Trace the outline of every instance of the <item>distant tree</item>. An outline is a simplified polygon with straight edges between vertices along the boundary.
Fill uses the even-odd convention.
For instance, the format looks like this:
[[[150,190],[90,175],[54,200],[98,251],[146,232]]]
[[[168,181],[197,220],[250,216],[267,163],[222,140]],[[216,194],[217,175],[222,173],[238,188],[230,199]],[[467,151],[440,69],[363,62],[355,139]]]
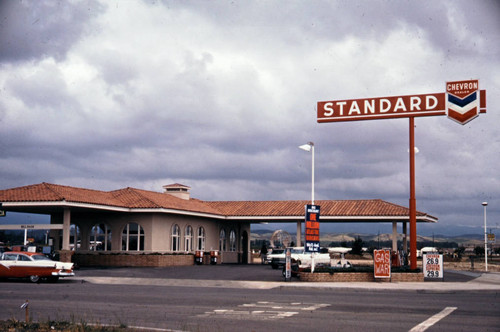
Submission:
[[[352,243],[352,248],[351,252],[352,254],[361,255],[362,253],[363,244],[363,240],[358,236]]]
[[[475,254],[478,256],[484,255],[484,247],[478,246],[477,245],[474,249]]]
[[[461,246],[454,250],[454,253],[457,254],[458,258],[462,258],[463,255],[465,251],[465,247]]]

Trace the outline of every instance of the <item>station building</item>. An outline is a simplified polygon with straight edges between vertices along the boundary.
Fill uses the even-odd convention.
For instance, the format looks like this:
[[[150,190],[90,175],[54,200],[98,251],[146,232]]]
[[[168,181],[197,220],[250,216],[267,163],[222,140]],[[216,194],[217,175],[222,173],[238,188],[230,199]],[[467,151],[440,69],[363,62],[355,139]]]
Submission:
[[[50,225],[23,225],[26,227],[48,229],[55,248],[61,251],[61,260],[72,260],[83,265],[157,266],[194,264],[194,252],[199,251],[207,253],[216,249],[219,253],[219,263],[250,263],[250,241],[251,223],[297,223],[297,230],[304,219],[306,201],[204,201],[190,197],[190,187],[178,183],[164,186],[162,193],[127,187],[112,191],[103,191],[46,183],[25,186],[0,190],[0,210],[5,211],[50,215]],[[406,236],[406,226],[409,220],[409,208],[378,199],[370,200],[321,200],[314,202],[321,207],[320,223],[351,222],[357,223],[376,222],[390,222],[393,226],[393,239],[397,237],[397,223],[403,223],[403,232]],[[422,212],[417,212],[417,221],[436,223],[437,218]],[[19,225],[5,225],[0,219],[0,229],[19,229]],[[299,231],[297,241],[301,242]]]

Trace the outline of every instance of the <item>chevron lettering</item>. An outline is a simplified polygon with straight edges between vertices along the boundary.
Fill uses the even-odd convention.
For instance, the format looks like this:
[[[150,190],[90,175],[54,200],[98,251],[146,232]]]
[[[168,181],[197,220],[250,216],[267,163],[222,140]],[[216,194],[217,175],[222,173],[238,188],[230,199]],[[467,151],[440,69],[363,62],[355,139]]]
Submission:
[[[447,104],[447,114],[449,118],[463,125],[478,116],[480,107],[478,95],[479,89],[479,84],[478,80],[467,80],[469,81],[447,82],[446,86],[447,88],[446,94],[447,94],[446,100]]]

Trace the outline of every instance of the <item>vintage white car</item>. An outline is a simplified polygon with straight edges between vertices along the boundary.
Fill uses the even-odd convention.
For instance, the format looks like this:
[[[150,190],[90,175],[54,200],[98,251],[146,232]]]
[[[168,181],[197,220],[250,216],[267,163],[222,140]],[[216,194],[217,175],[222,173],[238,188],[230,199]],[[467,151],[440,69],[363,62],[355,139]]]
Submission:
[[[0,278],[29,278],[30,281],[35,282],[39,282],[41,279],[56,282],[61,277],[67,277],[74,276],[73,268],[74,264],[54,261],[40,253],[28,252],[18,252],[12,251],[10,252],[4,252],[0,257]]]

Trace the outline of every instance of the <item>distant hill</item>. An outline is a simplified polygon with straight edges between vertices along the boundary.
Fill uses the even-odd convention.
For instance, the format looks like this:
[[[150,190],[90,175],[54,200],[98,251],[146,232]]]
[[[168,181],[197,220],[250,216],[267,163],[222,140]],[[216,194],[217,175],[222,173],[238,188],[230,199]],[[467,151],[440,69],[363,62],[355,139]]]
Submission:
[[[388,243],[392,243],[392,233],[371,234],[353,233],[328,233],[322,232],[320,238],[322,245],[327,245],[332,242],[337,243],[345,242],[349,244],[357,238],[359,237],[366,243],[378,243],[386,245]],[[479,246],[484,245],[484,237],[477,234],[463,234],[465,235],[453,236],[438,235],[430,236],[417,235],[417,243],[436,244],[436,245],[450,243],[455,243],[459,246]],[[253,230],[251,236],[251,240],[265,240],[269,241],[274,230]],[[403,241],[403,235],[398,233],[398,241]],[[295,240],[296,238],[296,232],[289,232]],[[408,235],[408,242],[409,240],[409,233]]]

